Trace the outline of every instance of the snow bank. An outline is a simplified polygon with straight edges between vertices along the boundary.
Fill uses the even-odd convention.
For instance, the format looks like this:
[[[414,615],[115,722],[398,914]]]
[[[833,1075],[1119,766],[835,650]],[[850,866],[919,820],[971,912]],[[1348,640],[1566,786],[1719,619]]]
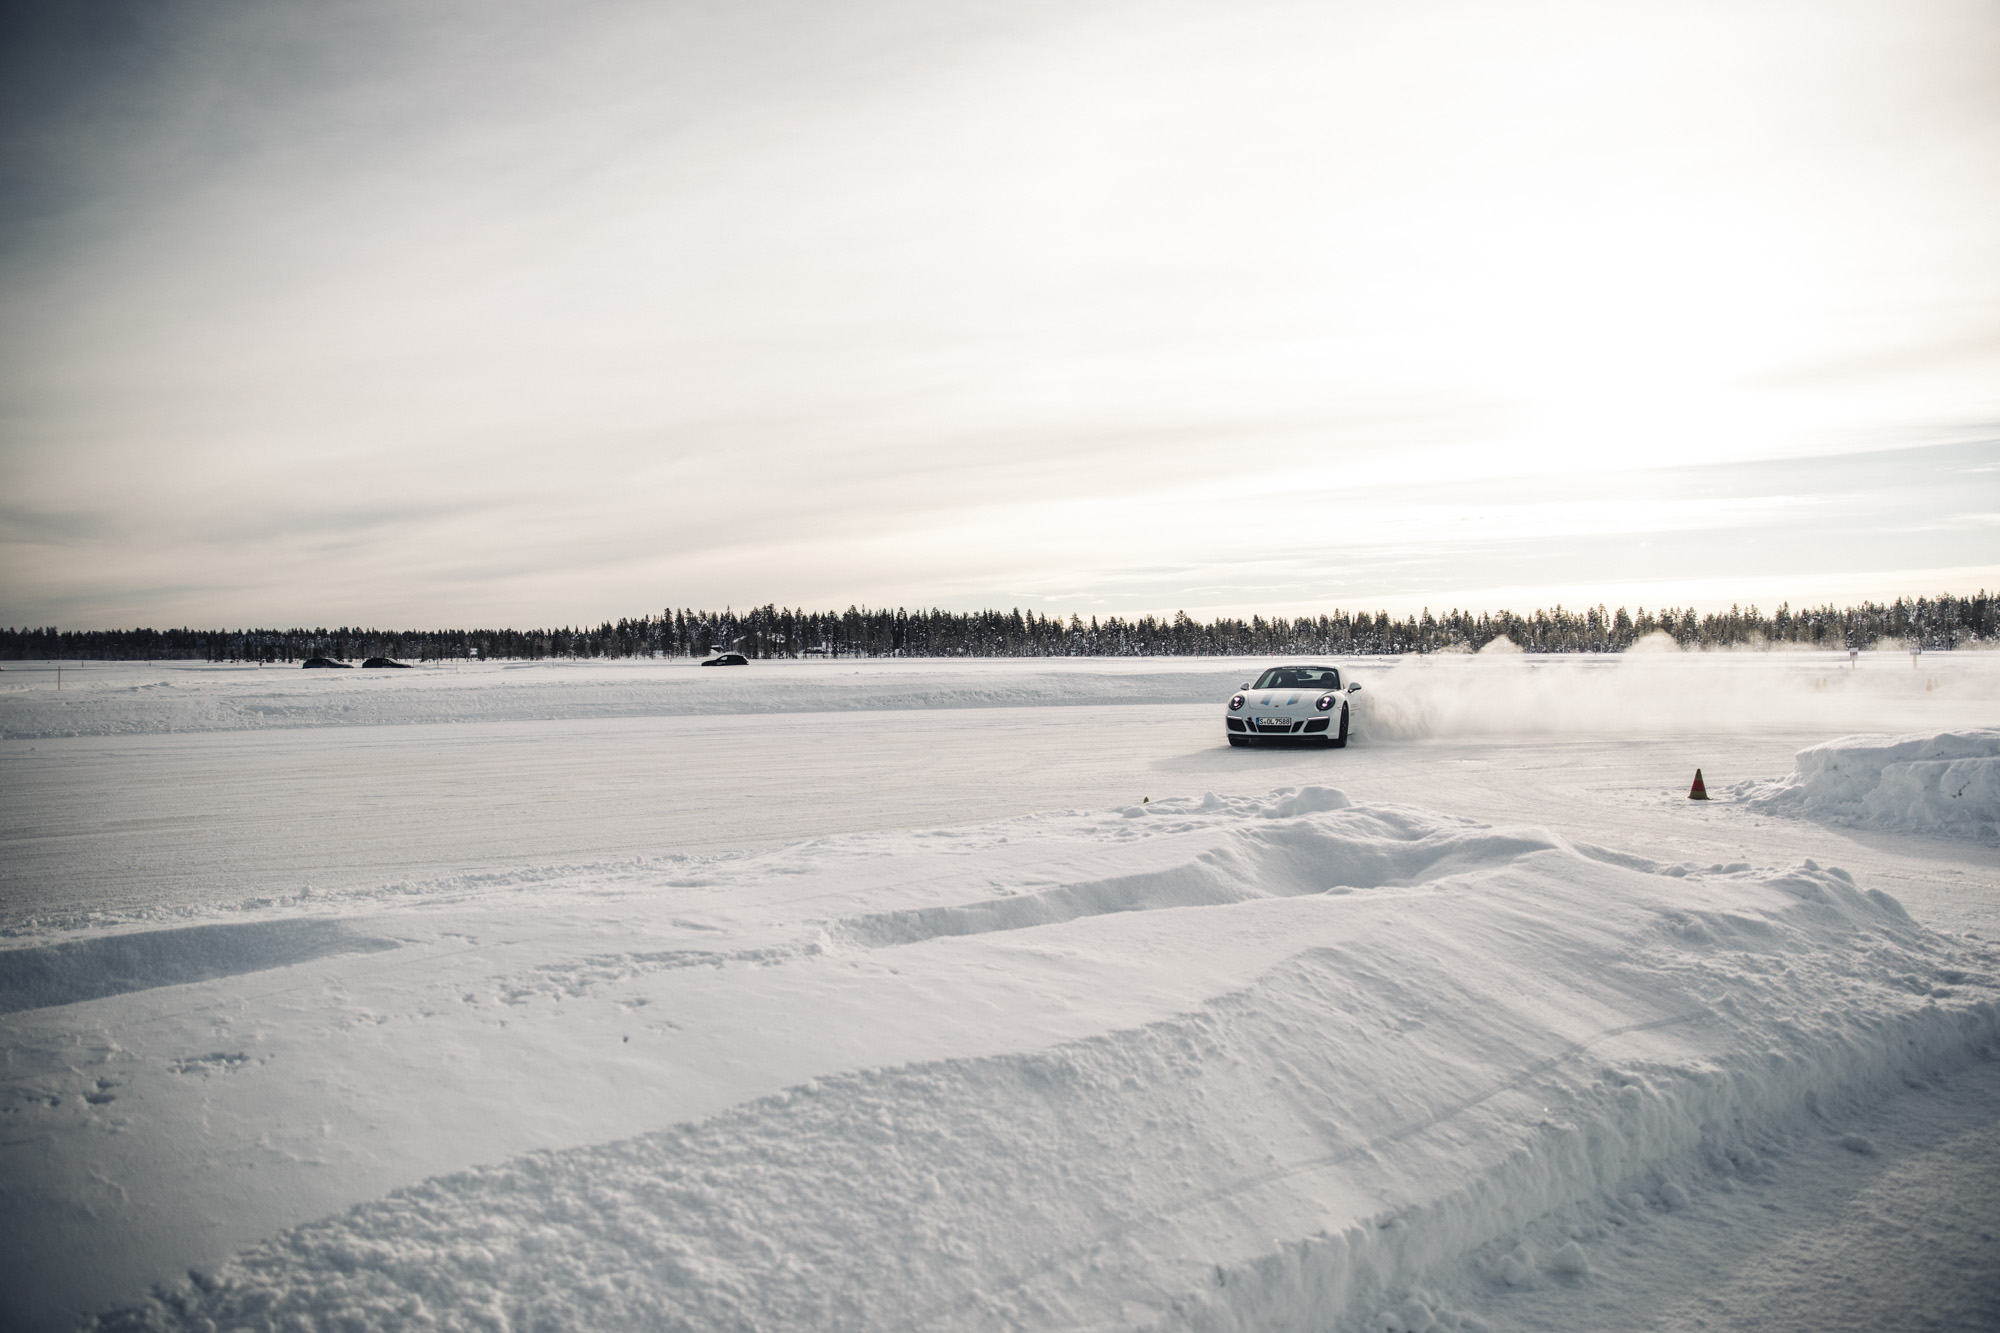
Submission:
[[[354,1130],[339,1120],[344,1096],[387,1138],[422,1125],[439,1153],[489,1151],[525,1092],[561,1085],[574,1133],[655,1116],[652,1129],[485,1159],[293,1228],[101,1320],[98,1327],[1174,1328],[1351,1327],[1380,1311],[1422,1328],[1422,1287],[1473,1265],[1495,1286],[1589,1271],[1588,1244],[1537,1257],[1522,1229],[1553,1210],[1675,1208],[1735,1172],[1772,1127],[1817,1124],[1849,1101],[1970,1058],[2000,1038],[1991,958],[1916,924],[1888,897],[1809,861],[1782,870],[1658,864],[1525,829],[1503,829],[1325,789],[1159,801],[1133,811],[1029,818],[973,829],[832,838],[718,866],[701,875],[634,870],[629,880],[505,906],[441,902],[370,920],[404,944],[366,960],[332,955],[257,1012],[271,1048],[222,1077],[180,1080],[127,1056],[119,1096],[134,1104],[127,1134],[158,1133],[199,1110],[209,1153],[231,1100],[309,1072],[319,1128],[308,1137],[324,1170]],[[183,988],[186,1028],[148,1027],[157,1064],[214,1049],[208,1024]],[[680,1115],[712,1070],[755,1071],[775,1081],[705,1115]],[[117,1015],[79,1005],[26,1049],[77,1060],[60,1021],[117,1039]],[[381,1052],[478,1050],[450,1060],[451,1076],[406,1088],[408,1066]],[[489,946],[497,922],[535,922]]]
[[[1780,783],[1744,788],[1744,799],[1753,806],[1842,823],[2000,842],[2000,728],[1890,737],[1858,736],[1830,741],[1798,752],[1793,775]]]

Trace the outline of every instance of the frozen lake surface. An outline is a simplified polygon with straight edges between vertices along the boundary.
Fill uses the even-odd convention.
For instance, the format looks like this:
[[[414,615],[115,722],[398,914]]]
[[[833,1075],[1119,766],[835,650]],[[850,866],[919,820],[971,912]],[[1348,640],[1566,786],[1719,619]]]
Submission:
[[[95,665],[0,675],[0,1023],[6,1046],[0,1279],[10,1323],[59,1328],[94,1310],[155,1327],[323,1319],[590,1327],[1697,1327],[1701,1321],[1864,1329],[1895,1308],[1920,1327],[1989,1327],[2000,1314],[2000,1204],[1970,1163],[1992,1163],[2000,847],[1993,793],[2000,654],[1630,656],[1619,660],[1357,660],[1361,735],[1346,751],[1234,751],[1222,743],[1220,701],[1259,664],[1181,661],[489,665],[390,673]],[[1902,748],[1798,752],[1856,731],[1917,735]],[[1684,799],[1697,765],[1716,801]]]

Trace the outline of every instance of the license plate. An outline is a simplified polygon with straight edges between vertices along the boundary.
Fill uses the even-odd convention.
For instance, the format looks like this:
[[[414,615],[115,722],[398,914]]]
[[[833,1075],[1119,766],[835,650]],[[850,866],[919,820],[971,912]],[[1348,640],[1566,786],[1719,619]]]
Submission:
[[[1289,717],[1267,717],[1258,719],[1259,728],[1278,728],[1289,729],[1292,721]]]

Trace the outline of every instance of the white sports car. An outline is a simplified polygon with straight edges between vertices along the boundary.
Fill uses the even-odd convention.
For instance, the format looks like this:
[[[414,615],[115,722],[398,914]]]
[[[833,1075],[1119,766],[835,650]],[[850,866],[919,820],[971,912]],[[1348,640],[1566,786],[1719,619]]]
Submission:
[[[1338,668],[1314,665],[1289,665],[1266,669],[1253,685],[1247,683],[1228,702],[1225,715],[1226,736],[1231,746],[1283,744],[1343,747],[1353,733],[1356,700],[1349,697],[1362,688],[1357,682],[1343,686]]]

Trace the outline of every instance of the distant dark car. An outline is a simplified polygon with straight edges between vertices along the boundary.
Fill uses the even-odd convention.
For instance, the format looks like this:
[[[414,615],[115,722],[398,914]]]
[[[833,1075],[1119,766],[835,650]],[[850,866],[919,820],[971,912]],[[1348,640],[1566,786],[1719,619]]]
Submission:
[[[315,656],[302,663],[302,667],[307,669],[324,668],[351,669],[351,664],[330,659],[323,656]]]
[[[399,662],[385,657],[377,656],[366,659],[362,665],[364,669],[383,669],[387,668],[404,669],[410,669],[410,664]]]
[[[700,663],[701,666],[737,666],[748,665],[750,661],[741,653],[722,653]]]

